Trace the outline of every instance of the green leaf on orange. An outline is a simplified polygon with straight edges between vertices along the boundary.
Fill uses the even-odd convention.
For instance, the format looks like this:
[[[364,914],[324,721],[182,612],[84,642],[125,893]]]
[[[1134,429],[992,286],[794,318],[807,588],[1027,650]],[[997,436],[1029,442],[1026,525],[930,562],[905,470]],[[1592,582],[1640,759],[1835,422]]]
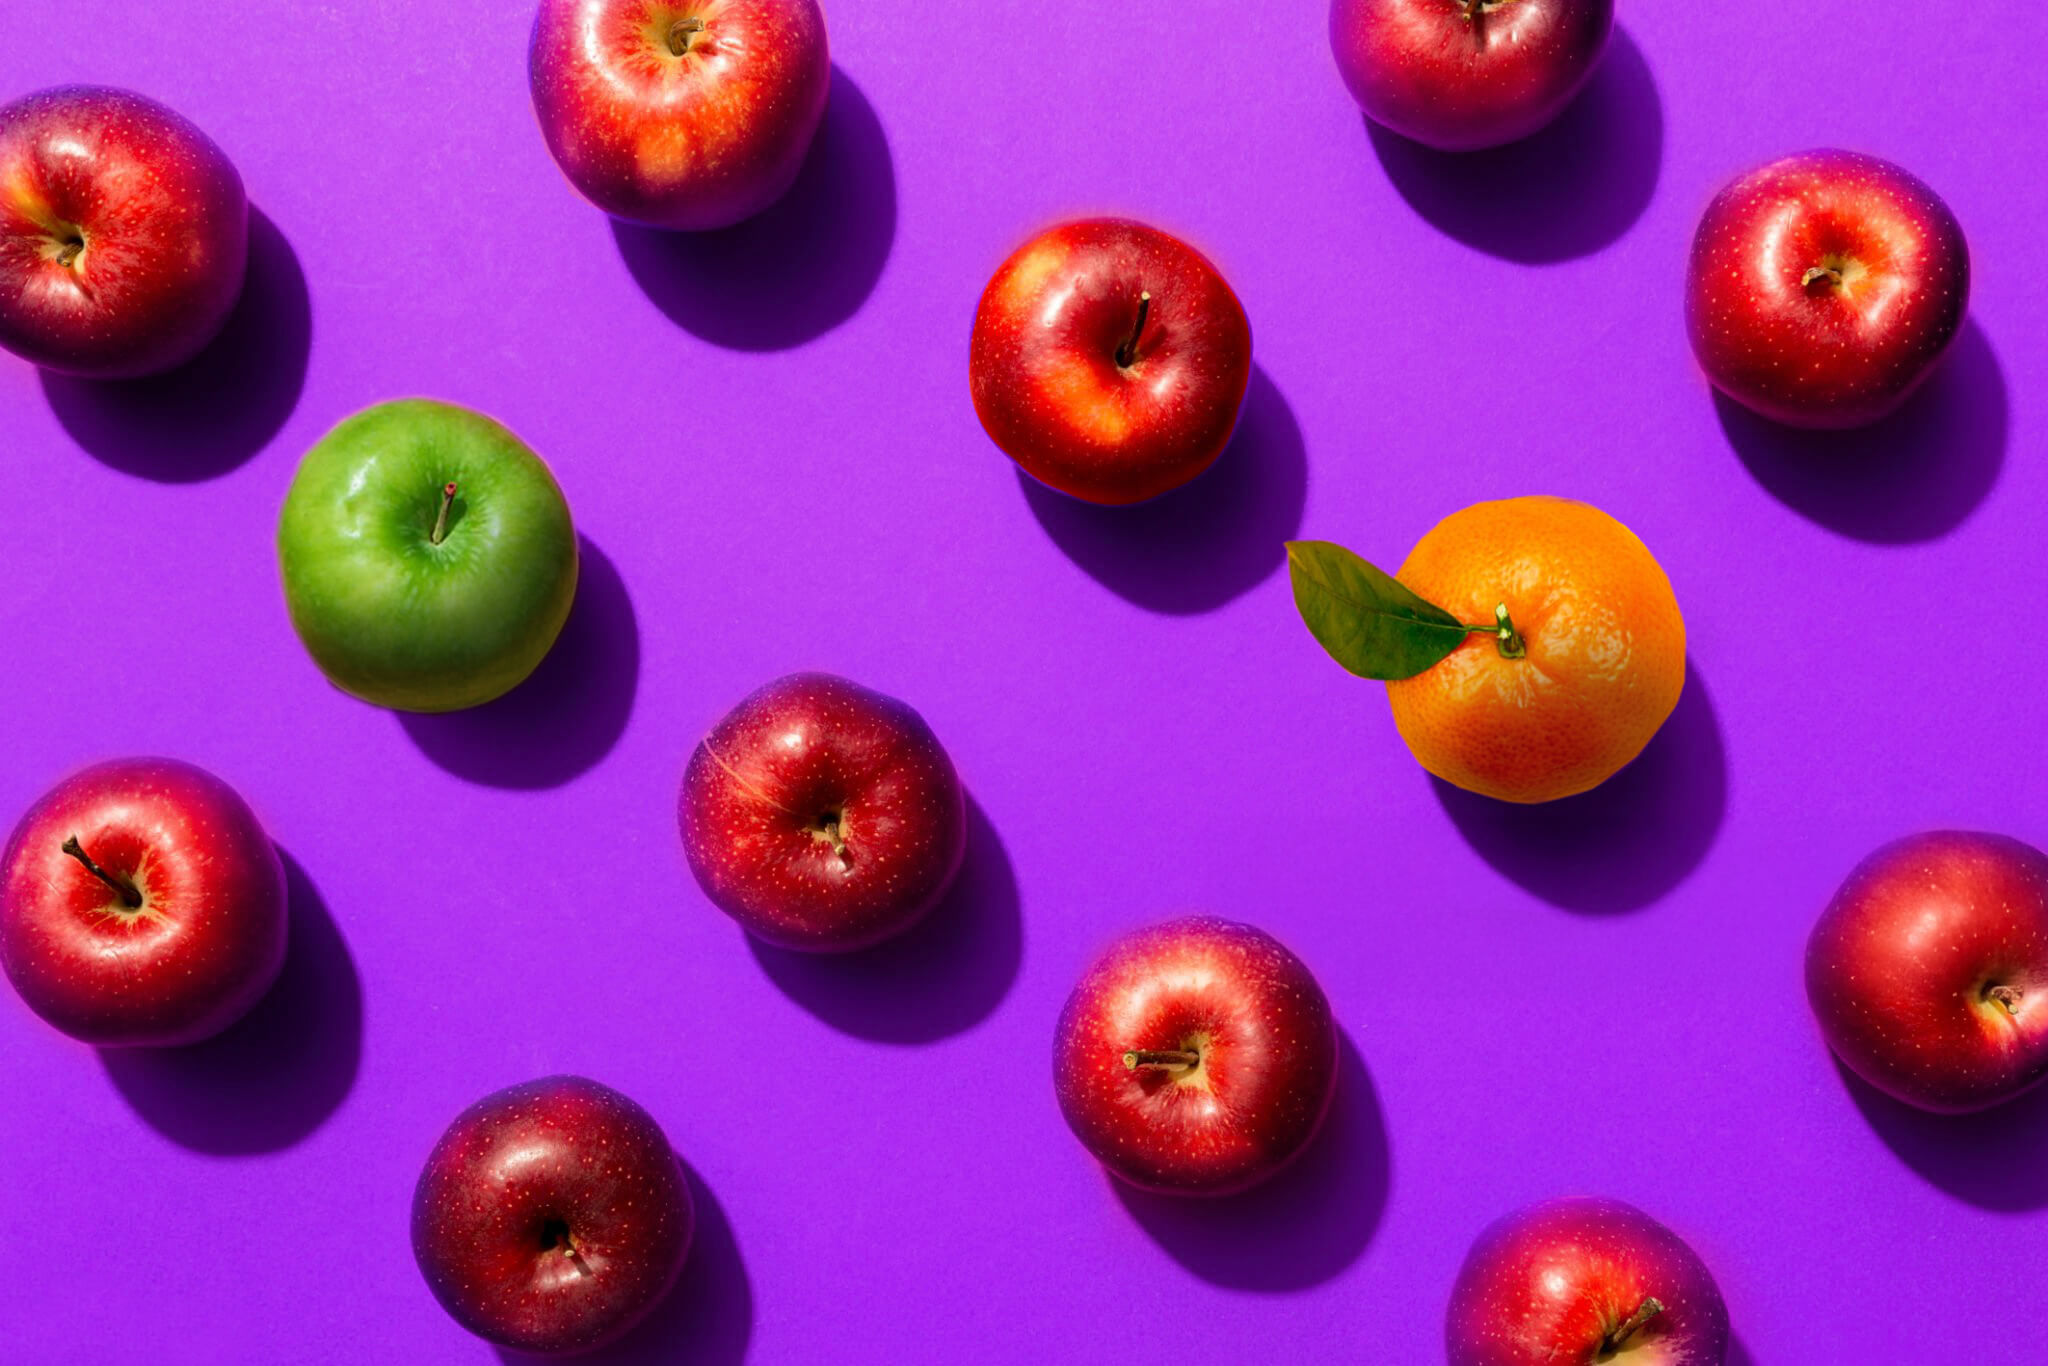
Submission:
[[[1457,650],[1472,633],[1468,627],[1349,550],[1326,541],[1287,542],[1288,564],[1296,605],[1308,629],[1334,660],[1354,675],[1386,682],[1422,674]]]

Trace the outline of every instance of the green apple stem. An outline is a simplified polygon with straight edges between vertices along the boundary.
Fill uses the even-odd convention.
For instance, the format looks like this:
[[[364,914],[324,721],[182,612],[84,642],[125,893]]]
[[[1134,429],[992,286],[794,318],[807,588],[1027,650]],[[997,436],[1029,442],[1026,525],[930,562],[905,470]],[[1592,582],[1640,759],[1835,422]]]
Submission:
[[[456,482],[450,481],[443,486],[442,497],[436,521],[430,537],[431,543],[437,546],[443,542],[446,535],[449,515],[459,487]]]
[[[1200,1053],[1190,1050],[1130,1050],[1123,1054],[1124,1065],[1130,1070],[1174,1071],[1191,1069],[1200,1063]]]
[[[690,50],[695,36],[705,28],[704,20],[693,17],[681,20],[672,26],[667,37],[667,45],[671,55],[678,57],[686,55]]]
[[[1495,623],[1483,625],[1464,625],[1463,629],[1472,634],[1484,634],[1496,637],[1500,655],[1508,659],[1521,659],[1526,657],[1526,642],[1513,625],[1506,603],[1497,604]]]
[[[117,893],[126,907],[130,909],[139,909],[143,903],[142,895],[131,880],[118,874],[112,873],[100,866],[86,853],[77,837],[72,835],[61,847],[62,852],[80,862],[91,874]]]
[[[1603,1339],[1601,1348],[1603,1355],[1617,1352],[1652,1319],[1664,1311],[1664,1306],[1654,1296],[1645,1299],[1630,1318]]]
[[[1118,367],[1128,369],[1137,359],[1137,348],[1148,319],[1151,305],[1150,291],[1142,291],[1140,297],[1136,323],[1130,335],[1119,347],[1115,355]]]

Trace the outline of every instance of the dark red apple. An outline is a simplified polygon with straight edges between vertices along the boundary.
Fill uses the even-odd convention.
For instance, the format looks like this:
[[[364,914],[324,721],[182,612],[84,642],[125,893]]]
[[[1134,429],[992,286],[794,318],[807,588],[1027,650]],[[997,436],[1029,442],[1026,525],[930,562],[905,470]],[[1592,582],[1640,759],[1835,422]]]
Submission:
[[[2048,855],[2003,835],[1941,831],[1904,838],[1878,849],[1852,872],[1812,930],[1804,969],[1809,999],[1828,1046],[1855,1074],[1901,1101],[1931,1111],[1953,1114],[1980,1110],[2011,1099],[2048,1077]]]
[[[575,1354],[615,1340],[643,1319],[675,1285],[695,1232],[687,1180],[665,1134],[645,1109],[615,1090],[581,1077],[557,1076],[506,1088],[479,1101],[458,1116],[432,1150],[416,1186],[410,1223],[414,1254],[428,1285],[447,1312],[472,1333],[505,1348],[546,1355]]]
[[[1446,1333],[1448,1366],[1723,1366],[1731,1331],[1724,1300],[1707,1267],[1678,1235],[1634,1207],[1612,1199],[1575,1198],[1538,1203],[1500,1219],[1479,1234],[1457,1277],[1449,1304]]]
[[[1846,428],[1868,424],[1896,410],[1927,377],[1963,326],[1970,288],[1970,258],[1963,230],[1946,204],[1927,185],[1894,164],[1853,152],[1822,150],[1787,157],[1742,177],[1722,191],[1708,208],[1693,241],[1686,286],[1686,318],[1693,349],[1712,384],[1742,405],[1780,423],[1807,428]]]
[[[1069,997],[1057,1026],[1053,1072],[1060,1109],[1081,1143],[1116,1176],[1142,1189],[1171,1194],[1227,1195],[1269,1179],[1302,1152],[1317,1133],[1332,1103],[1338,1068],[1338,1037],[1328,1000],[1302,960],[1262,930],[1212,917],[1191,916],[1124,935],[1090,968]]]
[[[1333,0],[1330,13],[1330,40],[1343,79],[1369,118],[1401,135],[1440,150],[1458,152],[1502,145],[1529,136],[1554,120],[1587,84],[1605,49],[1613,27],[1614,0]]]
[[[252,811],[227,784],[195,766],[170,759],[143,758],[102,763],[61,782],[23,815],[0,859],[0,964],[25,1002],[47,1022],[76,1039],[98,1045],[180,1045],[207,1039],[241,1018],[273,985],[282,967],[287,941],[287,894],[282,862]]]
[[[1137,503],[1183,485],[1211,466],[1230,440],[1248,386],[1252,362],[1250,330],[1242,306],[1212,264],[1190,246],[1157,229],[1125,220],[1095,218],[1054,227],[1025,244],[999,268],[981,299],[971,336],[970,383],[977,414],[992,440],[1034,479],[1074,497],[1107,506]]]
[[[73,86],[46,90],[0,107],[0,346],[45,369],[100,379],[128,378],[162,372],[189,360],[219,333],[241,292],[248,258],[248,208],[240,175],[219,147],[180,114],[135,93],[99,87]]]
[[[548,148],[574,187],[606,214],[659,228],[699,231],[730,226],[763,210],[786,194],[801,168],[827,103],[831,65],[823,14],[816,0],[541,0],[530,43],[529,72],[534,105]]]
[[[688,862],[708,897],[756,938],[788,949],[841,952],[866,947],[909,928],[937,905],[960,869],[966,841],[965,797],[952,762],[923,718],[904,703],[832,675],[802,672],[772,682],[746,698],[700,741],[686,768],[679,803],[679,823]]]

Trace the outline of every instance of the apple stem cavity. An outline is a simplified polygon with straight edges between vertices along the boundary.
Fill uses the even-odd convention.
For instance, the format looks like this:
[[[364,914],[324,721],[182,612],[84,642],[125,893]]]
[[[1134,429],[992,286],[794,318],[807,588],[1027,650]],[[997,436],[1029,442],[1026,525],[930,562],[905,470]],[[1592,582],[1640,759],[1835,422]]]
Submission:
[[[1137,349],[1144,329],[1148,320],[1151,306],[1151,296],[1149,291],[1142,291],[1139,300],[1136,323],[1130,335],[1119,347],[1115,355],[1116,363],[1120,369],[1130,369],[1137,360]]]
[[[1602,1340],[1599,1359],[1604,1361],[1627,1346],[1630,1339],[1654,1318],[1665,1310],[1663,1304],[1653,1296],[1645,1299],[1631,1316]]]
[[[451,481],[443,486],[440,507],[430,538],[431,544],[438,546],[443,543],[447,533],[449,516],[458,490],[457,482]]]
[[[1191,1069],[1200,1064],[1200,1054],[1192,1050],[1130,1050],[1123,1053],[1123,1063],[1127,1069],[1135,1071],[1181,1071]]]
[[[559,1251],[570,1260],[582,1277],[589,1277],[592,1272],[576,1245],[566,1222],[558,1219],[551,1219],[543,1226],[542,1237],[544,1251]]]
[[[704,30],[705,24],[701,18],[692,17],[680,20],[671,27],[667,36],[667,46],[671,55],[677,57],[685,56],[690,52],[696,35]]]
[[[63,853],[77,860],[94,876],[118,894],[124,906],[131,910],[140,909],[143,903],[142,895],[130,879],[104,869],[87,854],[76,836],[72,836],[60,847]]]
[[[845,840],[846,826],[844,811],[829,811],[820,815],[815,823],[807,828],[814,839],[831,844],[835,854],[844,862],[850,863]]]

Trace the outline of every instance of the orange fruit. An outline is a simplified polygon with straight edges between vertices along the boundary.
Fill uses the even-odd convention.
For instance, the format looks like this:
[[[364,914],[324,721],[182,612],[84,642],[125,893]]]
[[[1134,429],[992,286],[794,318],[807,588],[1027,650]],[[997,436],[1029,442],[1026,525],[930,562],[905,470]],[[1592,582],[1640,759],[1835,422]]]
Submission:
[[[1640,753],[1678,704],[1686,673],[1684,624],[1670,581],[1644,544],[1625,525],[1590,505],[1556,497],[1525,497],[1473,505],[1444,519],[1418,543],[1396,576],[1409,589],[1469,624],[1490,624],[1503,603],[1526,648],[1524,658],[1504,658],[1496,635],[1473,635],[1445,660],[1415,677],[1387,684],[1394,720],[1403,739],[1425,770],[1461,788],[1513,803],[1541,803],[1588,791],[1616,773]]]

